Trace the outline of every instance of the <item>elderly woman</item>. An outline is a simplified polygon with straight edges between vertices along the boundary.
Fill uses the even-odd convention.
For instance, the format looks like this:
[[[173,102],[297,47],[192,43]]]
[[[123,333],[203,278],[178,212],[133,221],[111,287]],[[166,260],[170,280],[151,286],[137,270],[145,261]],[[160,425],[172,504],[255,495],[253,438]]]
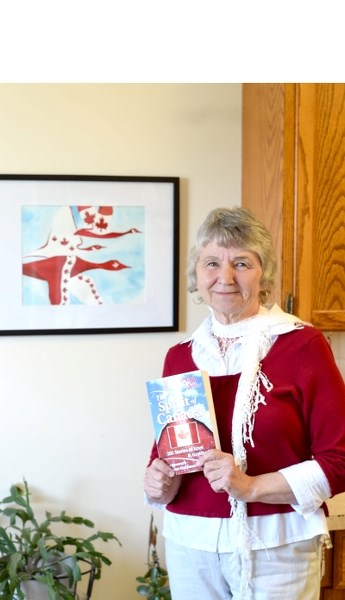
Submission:
[[[276,264],[270,234],[252,214],[242,208],[212,210],[200,227],[189,259],[189,292],[196,292],[209,308],[209,314],[189,339],[171,348],[166,355],[163,376],[199,369],[207,370],[210,376],[222,450],[206,451],[199,460],[203,471],[179,476],[159,457],[154,444],[144,480],[146,496],[151,504],[165,507],[163,534],[166,542],[166,559],[173,600],[318,600],[320,587],[322,546],[328,539],[325,500],[345,490],[345,386],[326,339],[320,331],[281,310],[277,305],[265,305],[272,287]]]

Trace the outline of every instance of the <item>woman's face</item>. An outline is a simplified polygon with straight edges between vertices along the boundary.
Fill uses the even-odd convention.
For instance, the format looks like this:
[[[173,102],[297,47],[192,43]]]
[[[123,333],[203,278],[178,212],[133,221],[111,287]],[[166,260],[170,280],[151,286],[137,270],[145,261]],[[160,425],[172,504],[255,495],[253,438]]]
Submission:
[[[225,248],[212,241],[202,249],[196,266],[197,286],[200,295],[206,304],[213,309],[216,319],[225,324],[248,318],[258,313],[260,305],[259,293],[262,288],[260,282],[262,271],[261,263],[257,255],[253,252],[232,246]]]

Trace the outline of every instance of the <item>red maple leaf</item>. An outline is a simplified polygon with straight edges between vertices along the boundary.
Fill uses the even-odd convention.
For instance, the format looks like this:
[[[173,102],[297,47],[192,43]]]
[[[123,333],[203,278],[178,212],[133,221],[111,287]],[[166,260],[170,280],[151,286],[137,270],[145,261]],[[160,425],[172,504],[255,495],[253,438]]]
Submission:
[[[88,212],[88,210],[85,214],[84,218],[84,222],[87,224],[92,224],[94,222],[95,216],[95,215]]]
[[[182,440],[186,438],[187,438],[189,432],[186,430],[182,430],[178,432],[177,437],[178,437]]]
[[[108,227],[108,223],[105,222],[103,217],[101,217],[97,223],[96,221],[96,227],[101,230],[106,230]]]

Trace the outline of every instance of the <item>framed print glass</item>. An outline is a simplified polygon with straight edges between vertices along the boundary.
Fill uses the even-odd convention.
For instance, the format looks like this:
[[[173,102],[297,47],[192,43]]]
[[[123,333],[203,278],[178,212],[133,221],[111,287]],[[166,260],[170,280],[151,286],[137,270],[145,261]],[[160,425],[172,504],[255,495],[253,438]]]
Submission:
[[[3,217],[0,221],[0,246],[2,250],[1,279],[3,283],[0,299],[0,335],[99,333],[174,331],[178,329],[179,233],[179,177],[69,176],[33,175],[1,175],[0,180],[0,204]]]

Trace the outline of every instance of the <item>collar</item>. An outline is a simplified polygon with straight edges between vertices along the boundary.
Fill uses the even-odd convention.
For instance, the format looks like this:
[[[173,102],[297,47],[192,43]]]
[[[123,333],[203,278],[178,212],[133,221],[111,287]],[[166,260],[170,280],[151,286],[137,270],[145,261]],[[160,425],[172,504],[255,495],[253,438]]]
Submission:
[[[181,343],[194,342],[202,344],[209,343],[209,339],[212,334],[222,337],[237,338],[241,338],[245,339],[249,334],[251,336],[255,334],[264,333],[271,338],[274,336],[290,332],[295,329],[299,329],[311,324],[304,322],[296,316],[285,312],[276,303],[269,305],[261,306],[257,315],[231,324],[225,325],[215,319],[213,311],[209,307],[210,313],[192,334]]]

